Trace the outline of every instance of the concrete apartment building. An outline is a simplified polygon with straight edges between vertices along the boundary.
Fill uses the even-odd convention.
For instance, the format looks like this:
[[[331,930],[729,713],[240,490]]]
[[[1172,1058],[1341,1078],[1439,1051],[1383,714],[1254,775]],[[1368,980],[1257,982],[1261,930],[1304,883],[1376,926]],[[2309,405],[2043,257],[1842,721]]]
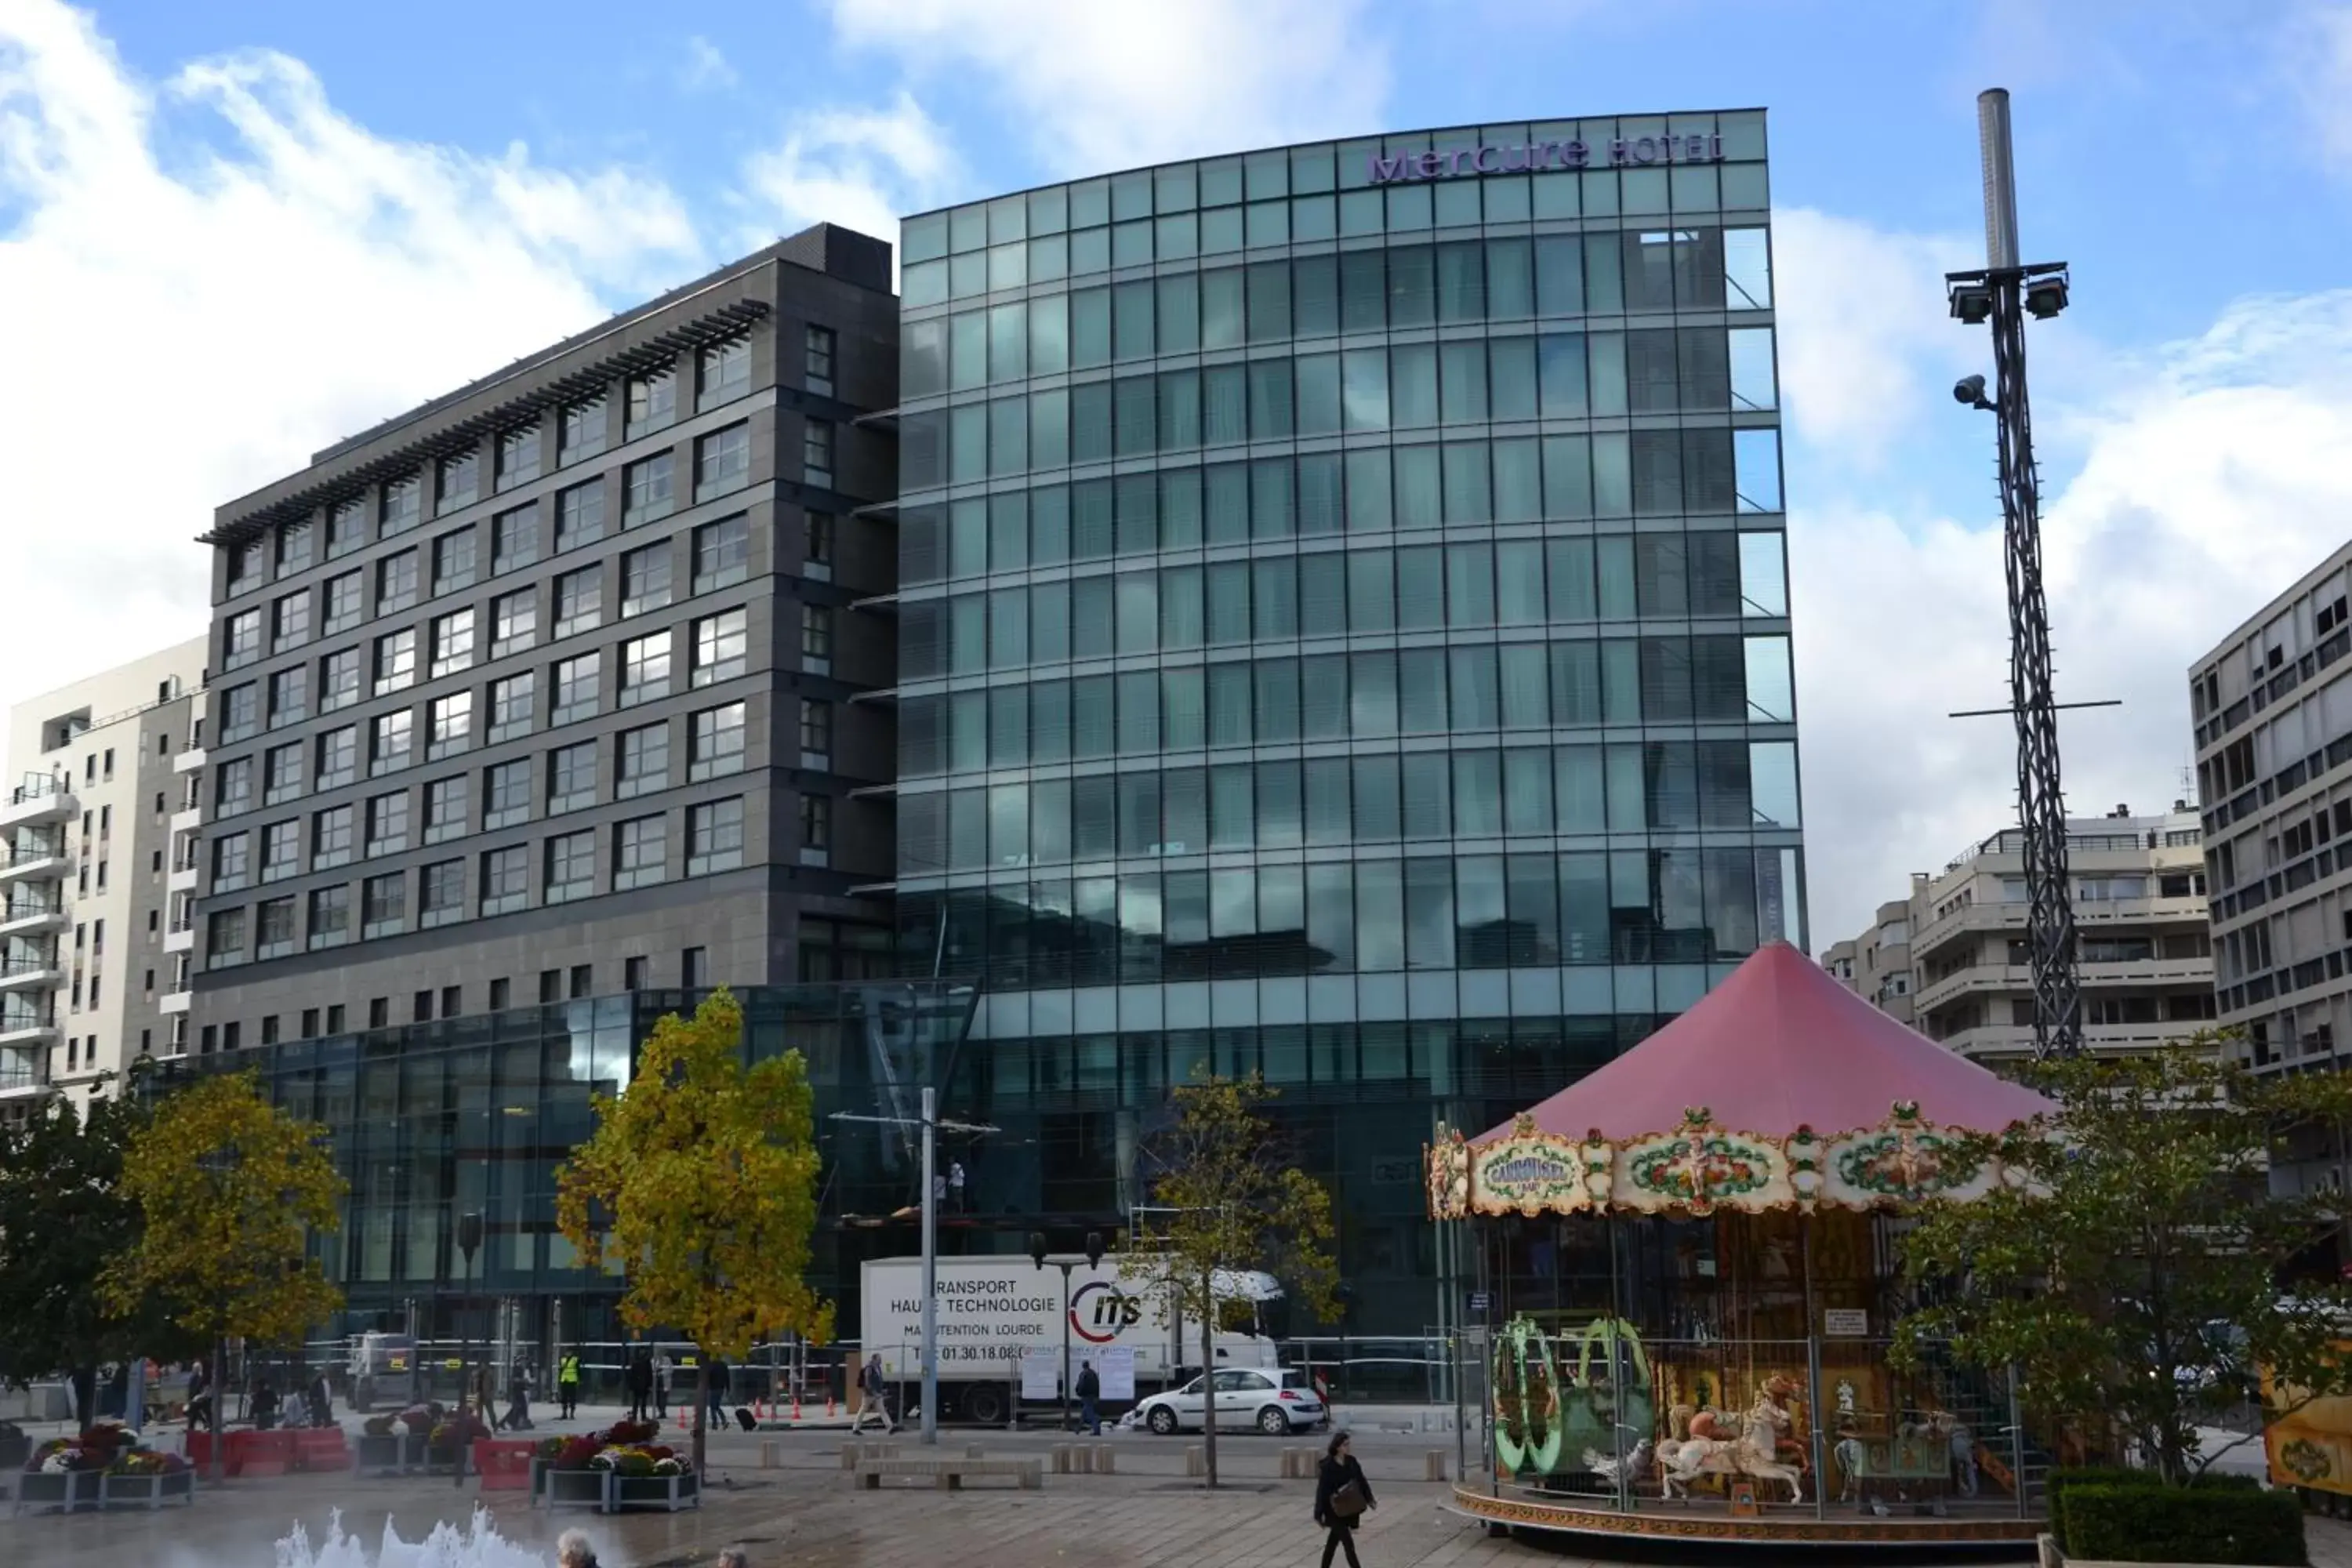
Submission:
[[[888,802],[856,793],[892,777],[895,737],[888,707],[855,700],[894,682],[895,633],[889,616],[859,605],[892,591],[895,552],[887,529],[855,514],[894,490],[892,439],[870,420],[897,402],[897,309],[887,243],[821,225],[320,453],[302,470],[218,510],[214,528],[211,733],[205,752],[194,1050],[199,1054],[658,986],[771,984],[882,971],[888,962],[889,906],[858,889],[889,879],[893,826]]]
[[[2213,1024],[2214,963],[2207,921],[2206,877],[2200,821],[2184,802],[2164,816],[2134,816],[2123,805],[2106,818],[2070,820],[2069,838],[2086,1048],[2103,1054],[2152,1049]],[[2032,989],[2024,936],[2026,915],[2021,830],[2010,827],[1977,844],[1935,874],[1914,873],[1909,899],[1881,906],[1871,931],[1827,950],[1824,964],[1864,998],[1964,1055],[1992,1065],[2028,1058],[2032,1049]]]
[[[184,900],[190,874],[174,850],[174,826],[184,805],[182,767],[201,698],[206,644],[201,637],[26,700],[11,710],[7,746],[9,788],[0,810],[0,1116],[8,1116],[57,1093],[87,1097],[103,1074],[121,1072],[139,1055],[169,1055],[184,1020],[187,989],[172,935],[174,900]]]

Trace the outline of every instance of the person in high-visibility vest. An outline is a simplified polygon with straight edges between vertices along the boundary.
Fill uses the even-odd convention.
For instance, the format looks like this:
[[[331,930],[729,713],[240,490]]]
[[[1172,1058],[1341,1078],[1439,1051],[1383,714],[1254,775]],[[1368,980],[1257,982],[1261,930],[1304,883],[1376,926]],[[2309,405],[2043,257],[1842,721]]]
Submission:
[[[558,1389],[562,1418],[569,1420],[574,1417],[579,1399],[580,1375],[580,1362],[576,1353],[566,1352],[559,1361]]]

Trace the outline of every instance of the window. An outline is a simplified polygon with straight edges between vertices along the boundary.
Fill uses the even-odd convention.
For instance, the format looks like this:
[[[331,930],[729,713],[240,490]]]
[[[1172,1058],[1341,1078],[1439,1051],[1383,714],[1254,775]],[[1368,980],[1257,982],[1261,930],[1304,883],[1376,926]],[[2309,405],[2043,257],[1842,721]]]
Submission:
[[[828,755],[832,752],[833,732],[833,705],[829,701],[814,699],[802,699],[799,707],[799,746],[803,754]]]
[[[248,683],[226,689],[223,694],[219,721],[219,740],[225,745],[257,732],[259,726],[259,692],[255,685]]]
[[[625,989],[632,991],[646,989],[648,961],[642,956],[632,956],[625,959]]]
[[[688,875],[698,875],[740,867],[743,857],[744,822],[743,799],[738,796],[689,807],[688,817]]]
[[[226,570],[227,593],[233,596],[255,585],[262,565],[263,545],[256,540],[233,545],[227,548]]]
[[[298,820],[290,819],[267,826],[262,831],[261,841],[262,858],[261,880],[266,883],[294,875],[299,867],[299,825]]]
[[[669,515],[675,507],[675,454],[665,451],[628,466],[625,471],[624,527],[634,527]]]
[[[630,438],[669,426],[675,418],[677,386],[675,369],[667,368],[630,379],[627,385],[626,433]]]
[[[264,900],[256,906],[256,959],[267,959],[292,952],[296,946],[296,903],[292,896]]]
[[[602,452],[606,445],[607,399],[601,395],[565,405],[560,414],[557,461],[564,466]]]
[[[473,722],[474,693],[470,689],[450,693],[435,700],[429,707],[430,727],[428,745],[428,760],[437,760],[462,752],[470,746]]]
[[[551,969],[541,972],[539,987],[540,1000],[542,1004],[551,1004],[562,1000],[562,971]]]
[[[311,633],[310,595],[307,590],[279,597],[272,606],[273,651],[283,652],[308,641]]]
[[[832,802],[829,796],[803,794],[799,800],[799,821],[803,851],[827,852],[830,847]]]
[[[697,528],[692,534],[693,593],[701,594],[744,581],[748,575],[748,519],[738,515]]]
[[[375,640],[375,670],[373,693],[382,696],[411,686],[415,679],[417,654],[417,633],[413,626],[378,637]]]
[[[299,797],[303,794],[306,748],[303,742],[297,741],[269,749],[264,755],[264,805],[272,805]]]
[[[491,521],[492,573],[500,574],[535,563],[539,557],[535,506],[525,506],[500,514]]]
[[[244,961],[247,934],[247,911],[242,909],[214,911],[208,918],[206,948],[208,967],[218,967]]]
[[[224,627],[222,651],[224,668],[234,669],[251,663],[262,656],[262,613],[257,607],[241,612],[229,617]]]
[[[379,537],[389,538],[415,528],[421,519],[421,476],[414,474],[386,484],[382,492]]]
[[[428,845],[462,836],[467,832],[469,811],[468,777],[461,774],[430,782],[426,786],[425,796],[425,828],[423,841]]]
[[[339,1035],[344,1033],[346,1019],[346,1006],[342,1004],[330,1004],[326,1010],[327,1034]]]
[[[355,812],[353,806],[347,805],[325,809],[313,814],[311,866],[313,869],[330,868],[348,863],[352,858],[355,848]]]
[[[274,728],[301,721],[309,716],[309,666],[298,665],[275,672],[269,679],[269,723]]]
[[[389,873],[368,878],[362,883],[362,938],[369,939],[399,933],[406,929],[406,879],[404,873]]]
[[[524,588],[498,596],[491,604],[493,629],[492,658],[532,647],[536,639],[536,591],[532,588]]]
[[[408,793],[404,790],[372,797],[366,803],[366,853],[371,858],[404,850],[407,846],[410,811]]]
[[[440,458],[436,464],[436,515],[448,512],[474,501],[478,496],[478,451],[467,450]]]
[[[543,902],[551,904],[593,895],[594,890],[595,834],[591,829],[552,837],[547,842]]]
[[[624,821],[615,825],[612,889],[616,891],[658,883],[667,879],[667,821],[663,816],[656,815]]]
[[[416,602],[418,587],[418,555],[412,548],[386,557],[377,563],[377,615],[386,615],[410,607]]]
[[[708,981],[707,950],[700,946],[682,950],[680,966],[680,985],[688,989],[700,989]]]
[[[622,616],[625,618],[665,606],[671,602],[672,571],[670,542],[666,541],[626,552],[622,559],[623,583]]]
[[[689,781],[698,781],[740,771],[744,764],[745,744],[745,703],[739,701],[692,714],[690,721],[689,742]]]
[[[808,390],[826,395],[834,395],[834,384],[836,335],[832,329],[810,324],[804,330],[804,363],[805,383]]]
[[[572,998],[580,999],[589,996],[593,988],[593,966],[589,964],[577,964],[571,967],[569,977],[569,993]]]
[[[396,711],[377,716],[371,722],[370,763],[372,776],[378,776],[407,767],[413,760],[414,710],[403,709]]]
[[[320,677],[319,707],[321,713],[331,712],[359,701],[362,696],[361,652],[356,648],[347,648],[327,656],[320,661]]]
[[[490,708],[488,743],[494,743],[530,733],[534,726],[536,671],[525,671],[490,683]]]
[[[601,479],[562,490],[556,497],[556,519],[553,549],[558,553],[600,541],[604,534],[605,510],[605,488]]]
[[[548,813],[551,815],[594,804],[597,765],[597,745],[593,740],[555,749],[549,753],[548,784]]]
[[[667,696],[670,688],[672,635],[667,629],[624,643],[619,705],[625,707]]]
[[[485,813],[482,826],[484,832],[528,820],[530,813],[530,771],[528,758],[491,766],[485,773]]]
[[[528,897],[528,847],[515,846],[482,853],[480,915],[487,917],[523,908]]]
[[[502,977],[491,980],[488,989],[488,1011],[497,1012],[507,1010],[510,1004],[510,981]]]
[[[431,676],[436,679],[470,668],[476,657],[476,610],[469,606],[435,618],[431,624]]]
[[[830,565],[833,560],[835,523],[834,514],[821,511],[807,511],[803,518],[803,557],[805,563],[812,565]]]
[[[350,783],[357,776],[358,758],[358,732],[355,726],[345,726],[323,733],[317,738],[316,789],[322,790]]]
[[[502,491],[538,477],[541,470],[540,430],[535,423],[501,432],[497,440],[495,489]]]
[[[213,840],[210,891],[217,893],[236,890],[247,885],[250,871],[250,834],[241,831],[222,836]]]
[[[425,866],[420,873],[419,894],[419,925],[427,928],[462,919],[464,911],[464,863],[459,860],[447,860]]]
[[[835,426],[831,422],[812,418],[804,421],[803,462],[806,482],[829,488],[833,485],[835,452]]]
[[[310,910],[308,948],[313,951],[342,945],[350,940],[352,912],[350,900],[351,889],[348,884],[313,890],[310,895]]]
[[[698,352],[698,408],[707,409],[745,395],[751,388],[751,344],[748,336],[738,336],[704,346]]]
[[[695,496],[698,502],[742,489],[749,481],[750,442],[748,423],[740,423],[698,437],[695,448]]]
[[[560,574],[554,581],[554,623],[551,635],[558,639],[597,627],[602,620],[603,568],[597,564]]]
[[[598,710],[600,668],[599,654],[593,652],[562,661],[555,667],[551,723],[558,725],[594,715]]]
[[[803,605],[802,630],[802,654],[805,660],[829,660],[833,654],[834,633],[834,612],[830,606],[811,604]]]
[[[389,1005],[387,998],[373,998],[369,1004],[369,1028],[379,1029],[387,1026],[389,1022]]]
[[[441,536],[433,544],[433,595],[438,596],[469,586],[476,581],[478,566],[477,529],[469,526]]]
[[[278,531],[278,560],[276,574],[280,579],[310,567],[314,562],[315,534],[309,520],[283,524]]]
[[[668,766],[668,725],[655,724],[623,731],[617,740],[615,798],[628,798],[646,791],[667,787]]]
[[[356,549],[365,542],[364,515],[365,508],[363,500],[358,498],[350,498],[333,504],[328,509],[326,529],[326,555],[328,559],[337,558]]]
[[[748,631],[748,610],[740,608],[696,620],[693,624],[695,645],[690,685],[698,688],[742,675],[747,666]]]
[[[358,625],[364,614],[363,598],[363,572],[356,570],[329,577],[324,584],[325,616],[320,628],[322,635],[331,636]]]

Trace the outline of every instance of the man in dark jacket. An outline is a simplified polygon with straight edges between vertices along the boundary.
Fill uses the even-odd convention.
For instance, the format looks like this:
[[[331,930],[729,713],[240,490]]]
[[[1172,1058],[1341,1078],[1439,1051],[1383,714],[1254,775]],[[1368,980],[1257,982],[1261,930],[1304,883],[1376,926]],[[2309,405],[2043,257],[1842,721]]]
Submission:
[[[1349,1435],[1343,1431],[1331,1436],[1325,1459],[1320,1463],[1314,1508],[1314,1521],[1328,1530],[1320,1568],[1330,1568],[1335,1552],[1344,1549],[1349,1568],[1361,1568],[1351,1539],[1359,1516],[1377,1505],[1361,1468],[1350,1451]]]
[[[646,1419],[651,1406],[654,1381],[654,1369],[649,1352],[641,1347],[628,1363],[625,1376],[625,1388],[629,1397],[631,1420],[640,1422]]]
[[[1075,1391],[1080,1402],[1079,1426],[1091,1435],[1100,1436],[1101,1426],[1098,1404],[1100,1394],[1100,1380],[1090,1361],[1082,1362],[1081,1369],[1075,1382]]]

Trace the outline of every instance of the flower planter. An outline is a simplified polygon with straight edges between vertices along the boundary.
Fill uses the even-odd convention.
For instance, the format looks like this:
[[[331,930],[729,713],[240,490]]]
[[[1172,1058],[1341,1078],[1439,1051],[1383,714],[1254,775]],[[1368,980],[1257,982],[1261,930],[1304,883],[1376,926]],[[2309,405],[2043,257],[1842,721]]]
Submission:
[[[99,1504],[101,1510],[142,1508],[153,1510],[171,1500],[193,1505],[194,1491],[194,1472],[185,1470],[173,1473],[117,1474],[104,1473],[100,1474]]]
[[[27,1434],[9,1424],[0,1423],[0,1471],[20,1471],[31,1457],[32,1440]]]
[[[698,1478],[691,1473],[674,1476],[613,1476],[614,1489],[605,1511],[676,1511],[699,1506]]]
[[[462,1449],[456,1444],[434,1445],[427,1443],[423,1449],[425,1472],[429,1475],[453,1475],[462,1462]]]
[[[383,1435],[362,1435],[356,1439],[356,1469],[360,1474],[373,1476],[395,1476],[416,1469],[424,1464],[424,1439],[418,1436],[395,1433]]]
[[[551,1510],[568,1508],[584,1508],[609,1512],[610,1484],[614,1479],[608,1470],[597,1469],[563,1470],[545,1468],[543,1474],[545,1505]]]
[[[27,1472],[19,1474],[15,1510],[19,1512],[30,1510],[66,1511],[94,1510],[100,1506],[102,1474],[93,1470],[47,1472]]]

